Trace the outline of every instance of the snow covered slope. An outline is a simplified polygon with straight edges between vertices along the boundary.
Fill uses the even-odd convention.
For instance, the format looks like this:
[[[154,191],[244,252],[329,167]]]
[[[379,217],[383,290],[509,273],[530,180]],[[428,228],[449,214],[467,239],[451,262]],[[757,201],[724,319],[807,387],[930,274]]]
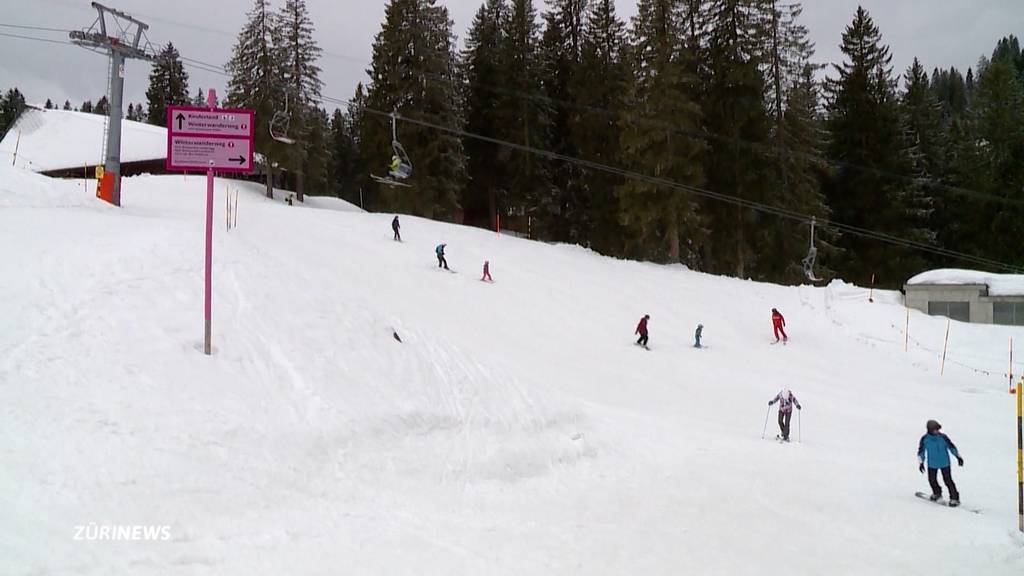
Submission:
[[[609,259],[570,246],[554,246],[403,216],[403,243],[391,241],[390,215],[327,209],[352,207],[320,199],[318,208],[263,200],[258,186],[219,180],[215,239],[214,356],[202,355],[203,179],[153,176],[125,180],[123,210],[103,205],[79,182],[61,182],[3,167],[0,172],[0,546],[0,574],[719,574],[723,575],[1018,574],[1024,569],[1024,539],[1016,532],[1014,407],[1005,379],[1007,340],[1020,329],[953,323],[944,377],[938,374],[945,320],[911,313],[910,352],[903,352],[905,311],[895,293],[874,294],[837,282],[825,288],[775,286],[698,274],[685,269]],[[965,505],[982,513],[939,507],[912,497],[928,485],[917,471],[916,448],[928,417],[940,420],[967,460],[955,473]],[[768,400],[783,386],[791,386],[805,408],[793,422],[796,443],[774,442],[774,410],[762,441]],[[168,526],[168,540],[76,539],[78,527]],[[774,305],[787,316],[790,344],[770,346],[770,310]],[[242,188],[236,230],[223,230],[225,187]],[[642,314],[651,314],[651,352],[633,346],[633,328]],[[445,241],[455,275],[437,270],[432,248]],[[706,351],[690,348],[696,323],[703,322]],[[494,285],[478,281],[482,260],[490,259]]]

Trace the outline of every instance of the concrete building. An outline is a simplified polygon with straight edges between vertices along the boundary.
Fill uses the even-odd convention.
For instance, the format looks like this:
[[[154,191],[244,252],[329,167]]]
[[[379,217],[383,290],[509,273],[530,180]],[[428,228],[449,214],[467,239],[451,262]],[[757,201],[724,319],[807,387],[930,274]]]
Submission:
[[[931,315],[944,316],[964,322],[1024,326],[1024,275],[997,274],[957,269],[940,269],[922,273],[908,280],[905,286],[906,305]]]

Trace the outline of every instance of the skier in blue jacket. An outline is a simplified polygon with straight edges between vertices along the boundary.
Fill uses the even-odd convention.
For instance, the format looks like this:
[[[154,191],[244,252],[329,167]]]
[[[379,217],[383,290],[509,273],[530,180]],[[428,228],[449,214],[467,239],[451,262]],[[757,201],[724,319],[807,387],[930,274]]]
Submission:
[[[435,249],[436,254],[438,259],[438,264],[439,268],[443,267],[445,270],[449,270],[449,268],[445,256],[445,250],[446,244],[443,243],[438,245]]]
[[[928,480],[932,490],[931,501],[938,501],[942,496],[942,490],[937,480],[937,474],[941,470],[944,482],[950,494],[949,506],[954,507],[960,505],[959,493],[951,475],[951,464],[948,453],[952,453],[957,460],[959,466],[963,466],[964,460],[959,454],[956,447],[946,434],[940,432],[941,426],[936,420],[929,420],[926,425],[927,433],[920,439],[918,452],[919,472],[924,473],[927,459]]]

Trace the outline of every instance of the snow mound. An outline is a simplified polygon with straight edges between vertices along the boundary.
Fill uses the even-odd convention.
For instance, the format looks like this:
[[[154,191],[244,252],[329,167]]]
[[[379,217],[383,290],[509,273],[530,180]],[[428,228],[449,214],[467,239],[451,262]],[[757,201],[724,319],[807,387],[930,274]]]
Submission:
[[[163,176],[124,179],[123,209],[105,205],[81,182],[52,180],[9,168],[0,172],[0,419],[0,571],[12,574],[727,574],[731,575],[1018,574],[1024,569],[1024,548],[1016,531],[1014,403],[1006,392],[1007,341],[1019,328],[955,324],[942,377],[938,374],[946,321],[912,312],[908,336],[898,293],[868,291],[839,281],[825,287],[785,287],[704,275],[683,268],[609,259],[575,247],[549,245],[402,215],[402,243],[392,241],[391,214],[369,214],[324,198],[293,206],[266,200],[258,184],[217,180],[214,243],[214,355],[202,355],[204,177]],[[954,471],[964,502],[982,513],[942,508],[913,497],[927,485],[917,470],[916,447],[928,418],[939,419],[967,461]],[[793,418],[793,444],[774,442],[775,414],[765,404],[783,387],[792,388],[804,409]],[[128,540],[109,537],[125,526],[167,527],[167,539]],[[771,345],[771,307],[786,314],[789,344]],[[632,330],[643,313],[650,313],[650,352],[633,345]],[[227,232],[224,211],[226,191],[239,194],[238,227]],[[443,240],[454,274],[438,270],[432,249]],[[703,350],[691,348],[696,323],[704,323]],[[496,283],[478,281],[485,258]]]

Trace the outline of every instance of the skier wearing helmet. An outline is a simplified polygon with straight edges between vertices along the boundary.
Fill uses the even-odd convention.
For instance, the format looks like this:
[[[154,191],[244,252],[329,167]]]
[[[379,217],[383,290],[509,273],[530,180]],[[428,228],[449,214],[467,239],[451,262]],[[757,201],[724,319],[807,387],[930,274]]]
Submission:
[[[920,439],[918,453],[919,471],[924,474],[927,462],[928,478],[932,493],[929,499],[936,502],[942,498],[942,490],[937,479],[938,471],[942,472],[943,480],[949,492],[949,506],[955,507],[960,504],[959,493],[951,475],[951,465],[949,453],[953,454],[957,461],[959,466],[963,466],[964,460],[959,454],[957,448],[947,435],[940,432],[941,426],[936,420],[929,420],[926,424],[927,433]]]

